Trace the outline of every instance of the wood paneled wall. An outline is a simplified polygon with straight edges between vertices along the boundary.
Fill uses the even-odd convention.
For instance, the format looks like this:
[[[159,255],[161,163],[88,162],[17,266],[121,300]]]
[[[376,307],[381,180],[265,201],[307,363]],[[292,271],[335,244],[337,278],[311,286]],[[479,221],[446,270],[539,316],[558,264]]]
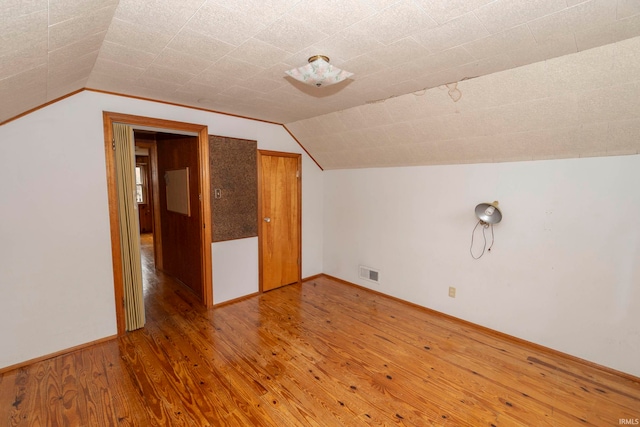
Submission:
[[[198,149],[197,138],[189,136],[162,134],[158,134],[157,139],[160,213],[162,225],[161,229],[163,246],[163,270],[182,282],[194,291],[198,297],[202,300],[201,257],[201,240],[200,229],[202,222],[200,216]],[[179,169],[189,167],[189,182],[190,216],[168,211],[164,175],[166,171]]]

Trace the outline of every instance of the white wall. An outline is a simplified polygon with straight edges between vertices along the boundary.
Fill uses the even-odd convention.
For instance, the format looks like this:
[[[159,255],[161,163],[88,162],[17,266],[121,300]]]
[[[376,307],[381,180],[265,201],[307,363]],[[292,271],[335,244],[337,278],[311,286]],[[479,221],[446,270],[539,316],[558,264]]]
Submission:
[[[308,156],[303,154],[303,277],[323,272],[366,286],[371,284],[358,280],[357,265],[364,264],[381,270],[381,285],[370,286],[379,291],[623,371],[640,375],[637,355],[640,351],[640,200],[640,156],[491,164],[332,171],[322,173]],[[102,110],[209,125],[210,134],[258,140],[259,149],[304,152],[281,126],[171,106],[85,91],[0,127],[0,343],[0,368],[115,334],[116,332],[102,124]],[[474,221],[473,208],[478,202],[500,200],[505,220],[496,227],[496,243],[492,252],[476,262],[467,253]],[[457,287],[457,299],[447,298],[449,285]]]
[[[258,237],[252,237],[227,241],[213,242],[212,247],[213,300],[215,305],[259,292],[259,260]]]
[[[640,372],[640,190],[640,156],[633,156],[511,163],[324,171],[324,269],[325,273],[527,340],[638,376]],[[479,260],[473,260],[469,252],[471,233],[476,221],[473,211],[477,203],[499,200],[505,218],[495,228],[495,244],[492,251]],[[358,268],[361,264],[380,270],[380,285],[358,279]],[[448,298],[448,286],[457,287],[457,298]]]
[[[303,153],[302,149],[281,126],[157,103],[85,91],[0,127],[0,301],[0,368],[115,334],[116,330],[110,243],[102,112],[107,111],[208,125],[210,134],[258,140],[258,148]],[[307,155],[303,155],[303,277],[322,273],[322,176],[320,170]],[[248,263],[253,268],[254,258],[248,257],[246,261],[236,259],[236,264]]]

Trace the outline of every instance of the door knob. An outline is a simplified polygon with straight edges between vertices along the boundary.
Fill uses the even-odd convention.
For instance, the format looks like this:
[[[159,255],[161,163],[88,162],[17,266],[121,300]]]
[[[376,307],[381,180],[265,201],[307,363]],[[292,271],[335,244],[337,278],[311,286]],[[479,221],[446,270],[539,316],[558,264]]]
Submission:
[[[272,220],[271,219],[270,217],[264,217],[264,221],[268,223]]]

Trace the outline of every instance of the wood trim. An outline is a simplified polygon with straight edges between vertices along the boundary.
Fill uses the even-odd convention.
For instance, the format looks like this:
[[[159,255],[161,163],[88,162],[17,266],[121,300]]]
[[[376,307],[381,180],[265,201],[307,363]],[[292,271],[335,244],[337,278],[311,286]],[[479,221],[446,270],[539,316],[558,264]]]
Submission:
[[[0,122],[0,126],[4,125],[10,122],[32,113],[38,110],[46,107],[50,105],[77,94],[85,90],[86,89],[82,88],[69,93],[65,95],[30,109],[24,112],[10,118],[4,121]]]
[[[213,304],[213,296],[211,268],[211,208],[209,196],[210,188],[208,154],[208,127],[203,125],[104,111],[103,115],[105,139],[105,148],[107,163],[107,181],[109,202],[110,224],[112,240],[112,250],[114,281],[114,292],[116,296],[116,315],[118,335],[126,333],[123,302],[124,296],[121,257],[121,244],[119,236],[119,222],[117,214],[117,193],[115,177],[115,165],[111,148],[113,123],[144,126],[166,129],[169,134],[173,131],[183,131],[196,133],[198,137],[198,152],[200,163],[200,190],[202,194],[202,201],[200,205],[203,223],[201,246],[202,261],[201,266],[203,304],[210,308]]]
[[[319,277],[324,277],[343,284],[365,290],[378,295],[406,304],[447,320],[461,324],[466,327],[475,329],[485,334],[501,339],[510,341],[518,345],[531,348],[533,350],[549,354],[554,357],[562,358],[573,363],[580,364],[603,371],[609,374],[635,382],[640,383],[640,378],[628,373],[621,371],[566,353],[520,338],[450,315],[412,302],[389,295],[327,274],[322,273],[307,280],[312,280]]]
[[[281,123],[244,116],[220,111],[165,101],[149,98],[124,94],[116,92],[108,91],[85,87],[72,92],[68,94],[33,108],[16,116],[10,118],[0,123],[1,126],[50,105],[79,93],[85,91],[123,97],[174,106],[191,109],[199,111],[224,115],[254,121],[282,126],[285,130],[322,171],[325,170],[288,128],[285,124]]]
[[[213,307],[217,308],[228,305],[248,299],[257,296],[259,296],[261,292],[257,292],[249,294],[243,296],[226,301],[214,305]]]
[[[323,277],[325,277],[329,278],[330,276],[324,274],[324,273],[320,273],[304,278],[302,278],[302,282],[305,282]]]
[[[157,103],[174,106],[192,109],[194,110],[223,115],[254,121],[282,126],[286,131],[318,167],[321,171],[325,170],[323,168],[288,128],[285,124],[266,120],[258,119],[246,116],[209,109],[171,102],[138,96],[130,95],[114,92],[90,88],[85,88],[83,89],[76,92],[78,92],[83,90],[110,95],[123,97]]]
[[[212,239],[212,244],[240,240],[256,238],[259,236],[255,235],[252,235],[250,236],[241,237],[235,238],[231,238],[220,240],[215,241],[215,243]]]
[[[281,124],[288,133],[297,143],[304,151],[314,162],[320,169],[321,171],[325,171],[322,167],[316,160],[300,142],[294,135],[287,127],[286,124]]]
[[[263,293],[263,267],[262,262],[263,258],[262,247],[262,220],[263,216],[262,207],[262,179],[261,156],[273,156],[297,158],[297,168],[301,172],[297,183],[298,201],[298,211],[299,243],[298,259],[300,260],[298,267],[298,283],[302,283],[302,174],[302,157],[300,153],[281,152],[277,151],[259,149],[257,157],[258,191],[258,232],[259,284],[259,292]]]
[[[284,126],[282,123],[264,120],[225,112],[182,104],[159,100],[143,97],[123,94],[121,93],[108,91],[85,87],[74,91],[70,93],[30,109],[6,120],[0,123],[0,126],[8,123],[26,115],[55,103],[84,91],[99,93],[151,102],[180,107],[217,114],[265,123]]]
[[[261,222],[263,217],[262,206],[262,202],[263,198],[262,193],[262,181],[261,150],[258,150],[256,158],[257,166],[257,204],[257,219],[258,247],[258,292],[263,293],[263,252],[261,243],[263,238],[262,228],[262,224]]]
[[[294,157],[301,156],[301,153],[284,152],[268,150],[259,149],[258,152],[261,155],[273,156],[286,157]]]
[[[84,349],[91,346],[100,344],[109,341],[113,340],[118,338],[118,335],[112,335],[103,338],[85,343],[72,347],[22,362],[12,365],[6,367],[0,368],[0,376],[10,371],[22,368],[29,365],[47,360],[56,357],[64,355],[80,350]]]
[[[120,223],[118,215],[118,204],[115,159],[115,151],[113,148],[113,123],[107,113],[103,113],[104,136],[107,180],[107,188],[109,204],[109,215],[113,271],[116,320],[117,330],[118,335],[124,334],[126,330],[126,322],[124,308],[124,296],[123,269],[121,256]]]
[[[123,94],[121,93],[108,91],[91,88],[85,88],[82,90],[98,93],[123,97],[127,98],[140,100],[185,108],[212,113],[254,121],[282,126],[281,123],[264,120],[220,111],[182,104],[138,96]]]
[[[302,181],[303,177],[302,168],[302,156],[298,154],[297,161],[298,179],[297,183],[298,211],[298,253],[298,283],[302,284],[302,266],[303,262],[302,253]]]
[[[135,125],[152,127],[166,129],[168,134],[176,130],[199,134],[202,128],[207,128],[207,125],[202,125],[170,120],[141,116],[105,111],[104,113],[111,119],[112,123],[123,123],[129,125]]]
[[[155,143],[150,146],[150,161],[152,165],[152,169],[151,184],[153,196],[152,200],[153,206],[153,229],[154,263],[157,269],[163,270],[162,231],[162,227],[160,205],[160,184],[158,168],[158,157],[157,144]]]
[[[201,232],[202,256],[201,271],[203,287],[202,291],[203,303],[208,308],[213,307],[213,290],[212,267],[211,255],[212,237],[212,222],[210,192],[210,167],[208,129],[206,126],[200,130],[198,138],[198,155],[200,179],[199,180],[200,186],[199,190],[200,194],[201,218],[202,223]]]
[[[152,200],[153,206],[153,220],[154,254],[154,263],[156,268],[163,271],[162,232],[162,228],[160,210],[160,184],[158,168],[158,158],[157,143],[152,143],[150,149],[150,160],[152,167],[151,184],[153,196]]]

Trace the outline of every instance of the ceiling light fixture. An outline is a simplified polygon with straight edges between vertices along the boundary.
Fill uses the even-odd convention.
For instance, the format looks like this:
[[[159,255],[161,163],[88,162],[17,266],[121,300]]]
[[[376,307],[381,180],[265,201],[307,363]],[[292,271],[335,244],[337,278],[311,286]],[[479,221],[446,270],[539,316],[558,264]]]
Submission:
[[[342,81],[352,76],[353,73],[340,69],[331,65],[327,56],[321,55],[315,55],[308,59],[309,64],[301,67],[285,71],[285,73],[293,78],[306,84],[313,85],[318,87],[331,85]]]

